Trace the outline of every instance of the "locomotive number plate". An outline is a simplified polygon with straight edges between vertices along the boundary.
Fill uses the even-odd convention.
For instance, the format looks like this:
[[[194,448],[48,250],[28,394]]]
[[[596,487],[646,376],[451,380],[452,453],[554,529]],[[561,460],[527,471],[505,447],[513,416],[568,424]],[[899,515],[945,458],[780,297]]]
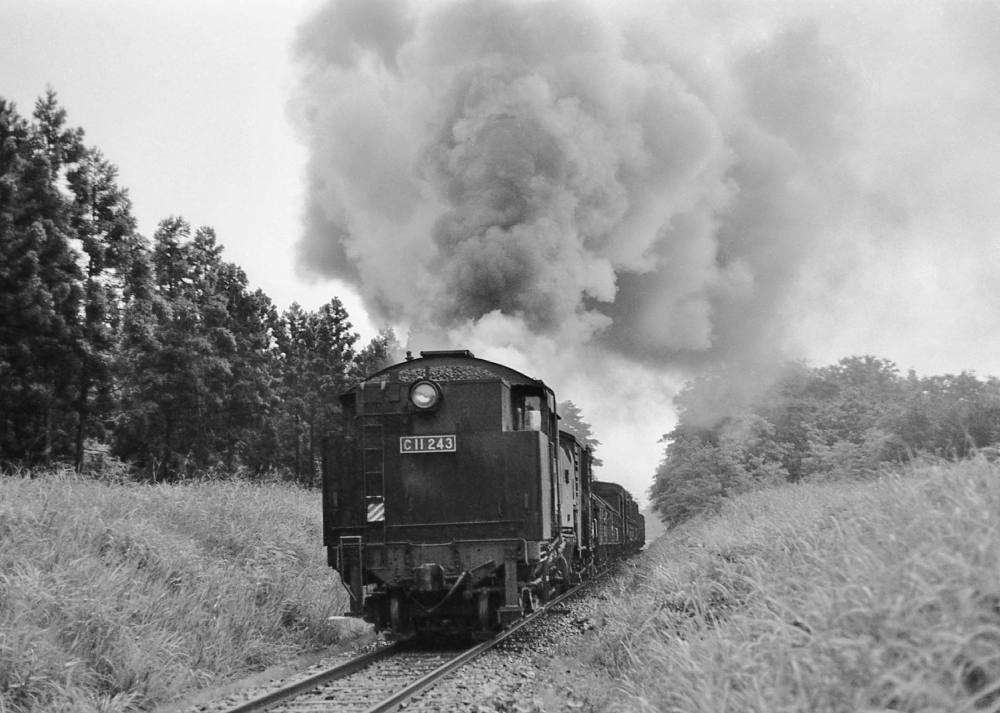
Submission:
[[[426,436],[400,437],[400,453],[423,453],[446,452],[456,452],[457,448],[457,437],[454,435],[439,435],[435,436]]]

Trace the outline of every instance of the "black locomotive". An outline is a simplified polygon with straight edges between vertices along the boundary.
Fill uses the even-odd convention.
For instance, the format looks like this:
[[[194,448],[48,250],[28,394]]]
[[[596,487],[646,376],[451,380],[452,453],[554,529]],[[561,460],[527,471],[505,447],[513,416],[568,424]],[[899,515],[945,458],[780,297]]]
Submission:
[[[466,633],[483,637],[519,618],[609,560],[641,548],[645,540],[644,520],[633,497],[620,485],[591,480],[591,452],[571,434],[559,431],[553,391],[543,383],[506,366],[476,358],[468,351],[424,352],[372,375],[341,398],[345,434],[330,440],[323,462],[323,522],[329,564],[338,571],[351,596],[351,614],[361,616],[394,639],[427,632]]]

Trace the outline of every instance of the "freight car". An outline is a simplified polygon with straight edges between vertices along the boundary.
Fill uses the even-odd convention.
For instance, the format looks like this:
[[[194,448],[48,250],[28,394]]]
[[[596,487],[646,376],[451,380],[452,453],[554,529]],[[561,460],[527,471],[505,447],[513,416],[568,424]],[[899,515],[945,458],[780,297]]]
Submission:
[[[604,514],[597,532],[599,561],[611,560],[626,555],[635,549],[637,543],[645,543],[645,518],[640,514],[638,504],[627,490],[617,483],[593,481],[592,490],[597,509]]]
[[[329,439],[323,460],[323,529],[329,564],[337,570],[350,595],[351,615],[362,616],[391,638],[405,638],[416,633],[464,633],[484,637],[518,619],[609,560],[642,547],[645,531],[635,501],[622,486],[592,480],[592,453],[571,434],[559,431],[554,392],[548,386],[511,368],[474,357],[469,351],[426,352],[376,373],[342,396],[343,432]]]

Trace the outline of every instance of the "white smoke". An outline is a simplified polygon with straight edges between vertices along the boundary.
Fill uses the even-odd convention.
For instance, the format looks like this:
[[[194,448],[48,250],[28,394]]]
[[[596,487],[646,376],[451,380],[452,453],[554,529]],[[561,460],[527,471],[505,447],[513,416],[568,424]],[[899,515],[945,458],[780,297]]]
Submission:
[[[551,0],[340,0],[326,4],[302,27],[296,52],[304,72],[292,109],[310,153],[309,194],[300,264],[311,273],[344,279],[358,289],[374,319],[410,329],[416,347],[462,346],[536,367],[571,354],[579,367],[559,379],[578,386],[599,373],[665,386],[660,374],[761,361],[780,353],[834,358],[890,345],[886,323],[919,324],[900,304],[930,306],[959,281],[977,309],[995,303],[1000,145],[1000,10],[994,3],[789,3],[705,2],[605,3]],[[912,271],[919,271],[923,293],[910,288]],[[993,310],[983,327],[995,329],[1000,311]],[[585,411],[587,398],[569,394]]]
[[[654,351],[711,348],[714,301],[743,298],[752,287],[750,264],[736,253],[719,261],[718,216],[731,209],[738,188],[730,177],[739,160],[716,112],[664,57],[641,57],[626,33],[628,27],[596,7],[564,2],[464,2],[440,4],[356,1],[331,4],[303,30],[299,53],[308,68],[298,108],[312,150],[309,224],[302,253],[309,268],[353,281],[379,317],[407,322],[417,330],[474,324],[490,313],[520,320],[535,334],[573,334],[582,342],[613,325],[643,333]],[[635,314],[618,314],[614,307],[622,275],[652,276],[656,284]]]

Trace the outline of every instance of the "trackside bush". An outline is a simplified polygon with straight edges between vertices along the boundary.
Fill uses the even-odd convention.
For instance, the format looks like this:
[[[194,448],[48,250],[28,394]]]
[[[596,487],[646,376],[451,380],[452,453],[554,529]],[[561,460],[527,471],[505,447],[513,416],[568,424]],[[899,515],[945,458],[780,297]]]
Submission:
[[[718,516],[695,519],[665,535],[609,596],[609,615],[591,653],[591,663],[614,682],[606,699],[592,701],[593,708],[620,711],[720,711],[773,713],[783,711],[1000,711],[1000,466],[981,457],[970,461],[922,463],[906,472],[869,481],[816,482],[749,493],[727,500]]]
[[[34,477],[0,476],[0,709],[8,713],[24,711],[118,711],[146,709],[212,684],[232,679],[337,641],[351,633],[326,620],[346,607],[343,591],[325,561],[320,536],[318,493],[280,485],[255,486],[242,482],[210,482],[154,486],[100,482],[62,473],[43,473]]]

